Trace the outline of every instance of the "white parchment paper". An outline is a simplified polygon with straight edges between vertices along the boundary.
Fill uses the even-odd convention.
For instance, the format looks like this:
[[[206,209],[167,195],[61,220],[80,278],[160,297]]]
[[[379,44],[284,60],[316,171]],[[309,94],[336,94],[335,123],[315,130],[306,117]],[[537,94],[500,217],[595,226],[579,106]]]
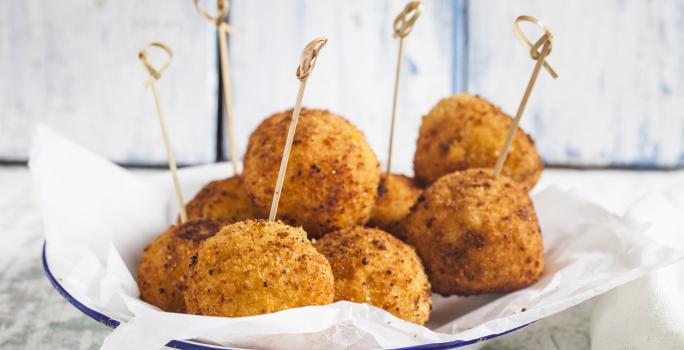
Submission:
[[[524,289],[504,295],[488,295],[470,298],[433,296],[434,309],[427,327],[403,321],[380,309],[364,304],[340,302],[325,306],[306,307],[253,317],[229,318],[188,315],[163,312],[139,300],[134,276],[143,247],[171,224],[176,216],[170,175],[138,177],[74,144],[40,125],[36,131],[30,164],[43,212],[48,261],[51,271],[65,290],[82,303],[122,322],[105,341],[102,349],[158,349],[172,339],[193,339],[207,343],[242,348],[315,348],[328,349],[395,348],[431,343],[472,340],[513,329],[558,312],[684,257],[683,252],[657,244],[642,234],[646,226],[617,216],[572,194],[549,188],[533,196],[543,233],[545,248],[545,271],[540,281]],[[226,163],[182,170],[180,176],[187,199],[208,181],[230,176],[230,168]]]

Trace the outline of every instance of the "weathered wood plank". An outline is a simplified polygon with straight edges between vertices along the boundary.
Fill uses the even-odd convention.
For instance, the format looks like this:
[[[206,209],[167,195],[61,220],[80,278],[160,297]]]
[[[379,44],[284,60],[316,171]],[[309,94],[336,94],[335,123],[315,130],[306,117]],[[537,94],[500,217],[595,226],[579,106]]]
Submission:
[[[543,71],[521,123],[533,135],[545,160],[550,163],[585,165],[674,166],[684,164],[684,73],[681,63],[684,59],[684,28],[681,23],[684,4],[676,1],[576,1],[559,3],[539,0],[525,0],[519,1],[492,0],[469,2],[469,30],[468,89],[491,99],[510,113],[514,113],[533,65],[528,52],[515,40],[512,22],[519,14],[529,14],[542,19],[555,33],[556,40],[549,60],[561,77],[555,82]]]
[[[391,107],[391,98],[398,42],[392,35],[392,21],[406,3],[399,1],[364,1],[300,0],[284,2],[275,0],[234,1],[231,7],[231,21],[237,32],[231,38],[231,55],[233,68],[235,112],[240,155],[244,150],[249,134],[263,118],[275,112],[290,108],[294,103],[298,83],[294,74],[302,47],[312,38],[323,35],[330,39],[322,52],[308,85],[304,101],[305,106],[326,108],[348,118],[364,132],[381,161],[386,159]],[[456,79],[452,69],[454,61],[454,46],[457,42],[453,24],[458,2],[440,1],[425,1],[425,11],[406,40],[398,107],[394,165],[396,170],[410,172],[420,118],[441,97],[448,95],[453,89]]]
[[[217,88],[215,35],[212,27],[195,12],[191,1],[105,1],[99,0],[64,2],[7,0],[0,2],[0,114],[0,159],[26,159],[33,123],[41,121],[99,153],[119,162],[138,163],[163,163],[166,159],[151,92],[142,86],[147,75],[135,56],[146,41],[158,40],[166,43],[176,51],[174,61],[161,80],[159,86],[178,160],[184,163],[205,162],[215,160]]]
[[[512,21],[518,14],[527,13],[543,18],[556,33],[556,45],[550,59],[561,75],[557,82],[542,74],[522,124],[534,136],[547,163],[583,165],[674,166],[684,164],[684,74],[680,66],[684,53],[680,46],[684,33],[678,19],[684,6],[672,0],[660,2],[611,0],[599,3],[583,1],[559,5],[538,0],[506,1],[425,1],[426,11],[407,41],[399,103],[396,170],[409,172],[420,118],[441,97],[464,89],[481,94],[513,113],[533,64],[512,33]],[[25,159],[33,122],[41,121],[118,162],[164,163],[164,152],[151,98],[141,83],[145,76],[134,56],[145,40],[164,40],[176,49],[176,60],[160,84],[179,161],[186,163],[212,161],[215,156],[217,85],[215,38],[213,28],[196,14],[190,2],[133,1],[113,2],[97,1],[63,4],[12,0],[0,2],[0,132],[0,159]],[[304,100],[307,106],[328,108],[349,118],[364,131],[383,162],[386,156],[392,81],[397,42],[391,35],[391,22],[405,3],[390,0],[372,1],[297,0],[289,2],[235,0],[231,7],[231,20],[238,31],[230,39],[239,154],[244,150],[247,136],[263,117],[293,105],[297,83],[293,72],[302,46],[315,35],[327,35],[329,39]]]

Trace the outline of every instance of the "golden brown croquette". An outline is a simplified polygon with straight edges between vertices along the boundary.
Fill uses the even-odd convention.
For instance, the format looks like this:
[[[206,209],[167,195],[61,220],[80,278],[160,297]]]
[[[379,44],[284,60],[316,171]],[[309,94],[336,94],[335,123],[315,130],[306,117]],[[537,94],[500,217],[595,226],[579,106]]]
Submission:
[[[343,300],[361,303],[367,303],[383,309],[402,319],[422,325],[428,320],[431,309],[431,298],[430,285],[420,260],[413,249],[388,233],[381,230],[357,226],[330,233],[313,244],[329,260],[335,279],[335,301]]]
[[[225,226],[218,234],[202,243],[192,261],[191,272],[184,295],[188,312],[194,314],[233,317],[248,316],[274,312],[286,309],[310,305],[320,305],[332,303],[334,295],[334,280],[330,265],[323,255],[317,252],[308,239],[305,231],[279,222],[271,222],[263,220],[247,220]]]
[[[413,179],[403,175],[389,174],[382,174],[377,192],[377,198],[373,212],[367,226],[380,228],[386,231],[397,235],[401,221],[408,215],[412,206],[423,191],[417,182]]]
[[[504,176],[500,176],[493,180],[489,169],[469,169],[444,176],[431,185],[415,204],[402,229],[407,242],[415,247],[425,266],[434,291],[444,295],[474,295],[484,293],[500,293],[512,291],[532,284],[539,279],[544,266],[542,237],[535,210],[526,189],[518,183]]]
[[[203,187],[193,199],[186,206],[187,214],[189,220],[210,218],[214,218],[224,220],[227,224],[249,219],[258,219],[264,217],[254,206],[249,199],[246,191],[239,176],[234,176],[226,179],[213,181]]]
[[[278,210],[278,218],[294,226],[302,226],[311,238],[317,238],[328,232],[343,228],[365,224],[370,217],[375,201],[379,178],[379,162],[361,132],[345,119],[327,111],[302,108],[300,117],[294,138]],[[253,203],[266,215],[270,207],[292,113],[288,110],[271,116],[264,120],[250,136],[244,160],[244,183]]]
[[[201,242],[217,233],[223,227],[223,222],[209,219],[188,221],[182,224],[177,224],[170,227],[145,248],[140,262],[137,279],[141,299],[165,311],[183,313],[186,309],[183,294],[186,284],[191,258],[195,253]]]
[[[461,94],[441,99],[423,119],[420,127],[414,160],[415,177],[428,185],[442,176],[458,170],[473,168],[493,168],[512,124],[512,119],[497,107],[480,97],[468,94]],[[507,176],[531,189],[536,183],[543,169],[543,164],[531,137],[518,127],[502,172]]]

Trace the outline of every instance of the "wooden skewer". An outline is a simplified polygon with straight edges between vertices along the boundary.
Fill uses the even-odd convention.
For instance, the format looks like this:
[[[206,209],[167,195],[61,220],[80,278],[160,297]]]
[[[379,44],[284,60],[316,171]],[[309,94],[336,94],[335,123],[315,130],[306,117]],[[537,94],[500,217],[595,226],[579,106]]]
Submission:
[[[158,88],[156,82],[160,78],[162,73],[170,64],[173,57],[173,51],[167,46],[158,42],[147,43],[139,53],[138,57],[148,72],[150,76],[145,84],[151,87],[153,94],[160,123],[162,134],[166,149],[169,169],[171,173],[176,194],[176,198],[180,213],[181,221],[184,224],[187,220],[187,214],[177,172],[177,167],[166,123],[164,110],[160,98]],[[146,49],[153,47],[161,48],[168,56],[167,62],[159,68],[156,68],[149,63]]]
[[[235,134],[233,118],[233,109],[230,79],[230,68],[228,58],[228,52],[227,35],[235,32],[226,22],[229,7],[228,0],[217,0],[217,13],[214,17],[200,7],[199,0],[194,0],[194,4],[200,15],[213,23],[217,26],[220,52],[220,61],[224,103],[226,114],[226,122],[227,136],[232,166],[235,175],[239,174],[237,163],[238,159],[235,138]]]
[[[419,1],[412,1],[407,4],[402,12],[396,17],[393,25],[394,31],[394,36],[399,38],[399,46],[395,76],[395,80],[393,94],[390,133],[388,152],[388,156],[386,172],[388,176],[390,175],[393,149],[393,144],[396,115],[396,111],[400,74],[401,62],[403,57],[404,39],[412,30],[415,22],[422,12],[422,3]]]
[[[301,104],[305,89],[307,80],[313,69],[317,60],[318,55],[323,46],[327,43],[327,38],[323,37],[319,37],[311,41],[303,50],[300,58],[300,62],[296,72],[296,77],[300,82],[299,89],[294,108],[282,157],[271,206],[269,216],[269,221],[275,221],[278,207],[292,144],[296,129],[297,124],[301,109]]]
[[[542,66],[543,66],[555,80],[558,76],[556,73],[545,60],[551,51],[552,47],[553,34],[544,26],[542,22],[535,18],[530,16],[519,16],[515,22],[515,33],[518,39],[524,44],[530,48],[530,54],[532,58],[536,63],[516,113],[514,119],[496,163],[493,173],[493,178],[496,179],[500,173],[502,169],[510,149],[510,146],[517,130],[520,120],[525,108]],[[544,35],[533,45],[525,35],[520,26],[520,22],[529,22],[538,25],[544,30]],[[541,53],[538,51],[541,46]]]

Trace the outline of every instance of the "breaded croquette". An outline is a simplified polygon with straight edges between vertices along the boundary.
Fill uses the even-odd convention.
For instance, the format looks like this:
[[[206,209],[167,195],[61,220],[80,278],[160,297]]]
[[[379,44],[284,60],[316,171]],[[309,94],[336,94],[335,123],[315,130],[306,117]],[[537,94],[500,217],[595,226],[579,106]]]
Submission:
[[[330,233],[313,244],[329,260],[335,279],[335,301],[343,300],[361,303],[367,303],[383,309],[402,319],[422,325],[428,320],[431,309],[431,297],[430,286],[422,264],[413,248],[402,242],[388,233],[381,230],[359,226]]]
[[[223,226],[223,222],[210,219],[194,220],[181,224],[177,224],[170,227],[145,248],[140,263],[137,278],[141,299],[165,311],[182,313],[186,311],[183,294],[186,284],[191,258],[195,253],[201,242],[217,233]]]
[[[278,218],[293,226],[302,226],[313,239],[332,231],[366,223],[370,217],[375,202],[380,173],[377,158],[360,131],[345,119],[327,111],[302,108],[293,142],[278,211]],[[292,114],[291,110],[267,117],[250,136],[244,160],[244,183],[253,203],[266,214],[270,208]]]
[[[403,219],[409,214],[410,209],[422,192],[423,190],[415,180],[403,175],[389,174],[382,174],[378,188],[377,194],[377,198],[373,212],[367,226],[372,227],[376,227],[399,236],[400,224]]]
[[[430,186],[416,203],[403,228],[407,243],[415,247],[424,264],[434,291],[444,295],[474,295],[484,293],[500,293],[512,291],[530,285],[539,279],[544,265],[542,236],[534,207],[526,189],[518,183],[502,175],[493,180],[490,170],[471,169],[452,173],[441,178]]]
[[[414,170],[416,178],[429,185],[442,176],[458,170],[474,168],[493,168],[512,124],[512,118],[484,99],[470,94],[461,94],[441,99],[423,119],[420,128],[414,161]],[[511,144],[510,152],[501,172],[512,179],[525,185],[529,189],[533,188],[540,176],[543,166],[542,162],[531,137],[519,127]]]
[[[191,272],[184,295],[188,313],[194,314],[233,317],[248,316],[275,312],[291,308],[312,305],[321,305],[331,303],[334,297],[334,281],[329,262],[310,243],[304,230],[286,225],[281,222],[271,222],[263,220],[247,220],[225,226],[218,234],[202,243],[191,263]]]
[[[224,220],[227,224],[249,219],[258,219],[264,217],[254,206],[250,201],[239,176],[234,176],[221,180],[213,181],[203,187],[193,199],[186,206],[187,214],[189,220],[198,219],[212,218]]]

